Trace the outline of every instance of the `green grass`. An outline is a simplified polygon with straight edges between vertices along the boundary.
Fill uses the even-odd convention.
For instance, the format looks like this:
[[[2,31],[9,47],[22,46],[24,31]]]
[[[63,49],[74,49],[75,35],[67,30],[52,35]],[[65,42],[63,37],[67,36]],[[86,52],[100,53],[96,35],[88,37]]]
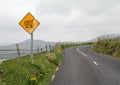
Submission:
[[[120,43],[119,38],[114,38],[116,39],[111,39],[101,40],[97,42],[93,45],[93,50],[97,52],[105,54],[110,55],[114,57],[120,58]]]
[[[76,46],[87,45],[91,43],[87,43],[83,44],[66,44],[64,45],[56,44],[55,50],[53,50],[49,52],[45,52],[38,54],[40,55],[34,54],[34,62],[32,65],[30,61],[30,56],[25,56],[19,59],[19,62],[18,59],[14,59],[6,61],[1,64],[0,65],[0,85],[48,85],[51,80],[52,77],[55,72],[56,68],[58,67],[62,60],[63,56],[63,51],[64,49],[69,47]]]
[[[17,59],[9,60],[1,64],[0,65],[0,70],[4,72],[0,73],[0,85],[48,85],[49,81],[50,83],[51,78],[62,59],[62,50],[60,46],[58,47],[57,47],[55,51],[47,52],[42,53],[38,55],[34,55],[34,64],[31,64],[30,60],[30,56],[27,56],[20,58],[19,63]]]
[[[94,44],[90,42],[86,43],[78,43],[74,44],[74,43],[69,44],[65,44],[61,45],[63,49],[70,47],[77,46],[90,45]]]

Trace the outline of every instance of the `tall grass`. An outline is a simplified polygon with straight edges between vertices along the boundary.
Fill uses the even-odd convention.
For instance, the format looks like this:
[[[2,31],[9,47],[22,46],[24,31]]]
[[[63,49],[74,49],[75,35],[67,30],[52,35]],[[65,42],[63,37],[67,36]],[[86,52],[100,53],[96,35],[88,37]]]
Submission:
[[[56,49],[50,52],[48,52],[40,53],[38,57],[38,55],[34,55],[34,64],[31,64],[30,60],[30,56],[27,56],[20,58],[19,63],[17,59],[9,60],[1,64],[0,65],[0,85],[48,85],[49,81],[50,81],[53,74],[54,74],[55,70],[61,61],[62,59],[62,51],[61,46],[57,46]]]
[[[120,43],[119,38],[114,38],[116,39],[110,39],[106,40],[108,39],[104,40],[101,40],[97,42],[93,45],[93,49],[98,52],[101,53],[114,56],[115,57],[119,57],[120,59]]]
[[[63,49],[70,47],[77,46],[88,45],[92,45],[94,43],[90,42],[85,42],[87,43],[73,43],[63,44],[61,45]]]
[[[68,44],[60,45],[59,43],[57,44],[56,45],[55,49],[49,52],[48,51],[46,52],[40,53],[39,55],[35,54],[34,57],[34,62],[32,65],[30,61],[30,56],[25,56],[21,58],[20,59],[19,61],[16,59],[9,60],[4,62],[5,63],[0,64],[0,85],[48,85],[51,80],[52,76],[55,72],[55,70],[59,65],[62,60],[63,56],[63,50],[66,48],[74,46],[78,46],[91,44],[92,43],[76,44]]]

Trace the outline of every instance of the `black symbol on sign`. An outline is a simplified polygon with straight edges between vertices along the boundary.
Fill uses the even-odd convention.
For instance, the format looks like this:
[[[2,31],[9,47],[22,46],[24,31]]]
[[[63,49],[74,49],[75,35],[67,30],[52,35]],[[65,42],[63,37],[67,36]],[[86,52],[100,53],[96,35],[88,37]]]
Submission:
[[[24,20],[25,27],[28,28],[33,28],[33,20],[26,20],[25,22]]]

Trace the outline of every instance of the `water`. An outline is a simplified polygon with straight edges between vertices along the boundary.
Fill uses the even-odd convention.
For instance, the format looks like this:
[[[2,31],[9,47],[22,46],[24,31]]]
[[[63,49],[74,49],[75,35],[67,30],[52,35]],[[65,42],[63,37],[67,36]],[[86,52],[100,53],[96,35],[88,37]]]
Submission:
[[[0,52],[0,61],[4,61],[12,59],[18,58],[18,56],[17,51],[2,51],[4,52]],[[20,51],[20,56],[22,57],[23,56],[30,55],[31,52],[29,51]],[[37,51],[32,52],[35,54],[37,54]],[[44,49],[43,51],[45,51]]]

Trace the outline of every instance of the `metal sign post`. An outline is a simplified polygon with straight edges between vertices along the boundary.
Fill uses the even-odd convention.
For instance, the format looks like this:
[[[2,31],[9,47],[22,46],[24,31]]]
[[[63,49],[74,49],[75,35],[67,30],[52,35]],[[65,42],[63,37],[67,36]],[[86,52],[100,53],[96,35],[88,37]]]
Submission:
[[[33,65],[33,31],[31,34],[31,61]]]
[[[34,17],[31,13],[28,13],[19,23],[20,26],[27,32],[31,35],[31,61],[33,65],[33,33],[34,31],[38,26],[40,24]]]

